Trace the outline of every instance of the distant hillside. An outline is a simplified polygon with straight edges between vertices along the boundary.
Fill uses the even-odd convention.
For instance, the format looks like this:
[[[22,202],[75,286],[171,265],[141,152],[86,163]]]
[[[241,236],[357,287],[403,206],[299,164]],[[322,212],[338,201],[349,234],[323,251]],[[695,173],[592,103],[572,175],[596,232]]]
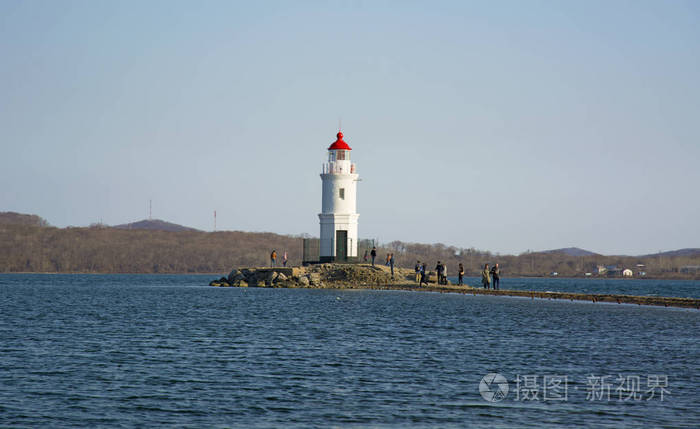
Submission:
[[[199,231],[196,229],[156,219],[154,220],[143,220],[136,222],[114,226],[114,228],[120,229],[139,230],[151,230],[175,232],[190,231]]]
[[[44,227],[49,226],[49,223],[44,219],[36,215],[23,214],[14,212],[0,212],[0,224],[21,225],[28,225]]]
[[[0,272],[99,273],[227,273],[235,266],[261,266],[269,263],[269,256],[272,249],[276,249],[281,257],[287,250],[290,263],[299,265],[301,261],[301,238],[267,233],[253,233],[229,231],[212,233],[199,231],[172,231],[111,228],[99,226],[58,228],[27,225],[0,225]]]
[[[574,247],[570,247],[568,248],[564,248],[551,250],[540,252],[541,253],[549,254],[554,253],[559,253],[574,257],[589,256],[594,256],[599,254],[592,252],[580,248]]]
[[[687,248],[683,249],[676,250],[663,252],[654,254],[644,255],[644,257],[656,257],[660,256],[665,257],[693,257],[700,256],[700,248]]]
[[[235,267],[268,265],[271,249],[277,249],[278,262],[287,251],[290,265],[300,265],[302,257],[302,237],[265,233],[253,233],[236,231],[204,232],[160,220],[137,222],[112,228],[102,226],[57,228],[48,226],[39,216],[1,213],[0,224],[0,272],[173,273],[226,273]],[[658,255],[642,256],[606,256],[575,248],[558,249],[545,252],[529,252],[518,255],[501,255],[470,248],[461,248],[439,244],[427,244],[396,241],[377,246],[379,264],[384,263],[387,254],[394,253],[397,267],[412,268],[418,260],[427,262],[429,270],[434,268],[438,260],[446,263],[450,277],[456,275],[458,265],[462,263],[468,277],[478,277],[485,264],[499,263],[503,277],[546,276],[555,271],[562,277],[583,277],[598,276],[598,266],[613,266],[632,269],[638,275],[639,265],[644,265],[645,277],[700,279],[700,270],[688,268],[700,265],[700,249],[683,249]],[[371,247],[371,241],[360,240],[359,256],[364,255]]]

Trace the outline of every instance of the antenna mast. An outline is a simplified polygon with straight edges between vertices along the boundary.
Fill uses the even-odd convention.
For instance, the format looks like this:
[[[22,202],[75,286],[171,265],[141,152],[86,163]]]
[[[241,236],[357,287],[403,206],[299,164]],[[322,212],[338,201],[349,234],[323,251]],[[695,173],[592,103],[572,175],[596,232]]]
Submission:
[[[216,210],[214,210],[214,232],[216,232]]]

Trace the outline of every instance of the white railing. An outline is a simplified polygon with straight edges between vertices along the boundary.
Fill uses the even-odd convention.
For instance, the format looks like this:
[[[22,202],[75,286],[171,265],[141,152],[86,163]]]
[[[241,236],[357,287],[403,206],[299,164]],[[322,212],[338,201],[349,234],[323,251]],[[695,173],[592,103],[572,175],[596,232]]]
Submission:
[[[339,165],[335,163],[323,163],[322,166],[322,174],[356,174],[356,167],[354,163],[350,164],[349,172],[346,166]]]

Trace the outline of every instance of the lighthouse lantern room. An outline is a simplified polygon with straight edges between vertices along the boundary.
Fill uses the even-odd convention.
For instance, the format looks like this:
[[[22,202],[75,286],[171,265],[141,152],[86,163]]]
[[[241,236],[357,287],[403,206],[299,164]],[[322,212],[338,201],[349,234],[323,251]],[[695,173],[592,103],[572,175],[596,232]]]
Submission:
[[[357,258],[358,246],[358,217],[356,202],[356,188],[358,177],[355,166],[350,159],[351,148],[343,139],[343,133],[338,131],[336,141],[332,143],[328,149],[328,162],[323,164],[321,173],[322,187],[322,211],[319,215],[320,223],[320,262],[346,261],[353,258]]]

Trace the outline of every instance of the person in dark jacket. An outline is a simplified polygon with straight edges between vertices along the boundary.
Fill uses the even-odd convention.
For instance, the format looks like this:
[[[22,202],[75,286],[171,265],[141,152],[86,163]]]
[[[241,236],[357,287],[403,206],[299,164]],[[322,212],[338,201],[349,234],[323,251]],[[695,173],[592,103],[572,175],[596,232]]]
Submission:
[[[394,255],[392,252],[389,257],[389,262],[391,270],[391,279],[394,280]]]
[[[373,247],[370,254],[371,256],[372,262],[372,266],[376,265],[375,264],[375,259],[377,255],[377,252],[376,247]]]
[[[462,263],[459,263],[458,270],[458,285],[463,285],[463,282],[464,268]]]
[[[499,290],[500,276],[500,272],[499,265],[497,262],[492,269],[491,268],[490,272],[492,279],[493,289],[495,290]]]
[[[442,280],[442,270],[443,270],[441,261],[438,261],[436,266],[435,268],[437,276],[437,284],[441,284]]]
[[[422,285],[424,282],[427,287],[428,284],[426,276],[426,265],[427,264],[423,263],[420,268],[420,279],[419,286],[423,286]]]
[[[490,276],[489,265],[487,264],[486,263],[482,272],[482,282],[483,286],[485,289],[489,289],[491,281]]]

